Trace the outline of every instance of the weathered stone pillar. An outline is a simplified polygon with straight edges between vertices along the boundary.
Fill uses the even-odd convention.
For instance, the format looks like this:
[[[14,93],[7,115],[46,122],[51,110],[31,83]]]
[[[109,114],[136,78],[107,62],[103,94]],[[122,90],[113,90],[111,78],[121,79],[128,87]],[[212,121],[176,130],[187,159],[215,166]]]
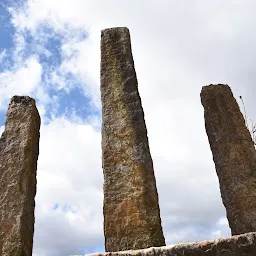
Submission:
[[[203,86],[201,93],[201,100],[204,107],[205,125],[210,145],[212,152],[217,174],[219,179],[221,195],[227,214],[228,221],[233,235],[256,231],[256,155],[254,145],[242,114],[229,86],[227,85],[218,84],[218,85]]]
[[[39,151],[39,138],[40,118],[33,98],[28,97],[18,96],[13,96],[8,109],[5,125],[5,129],[0,140],[0,253],[1,256],[32,256],[34,225],[34,215],[36,187],[36,178],[37,162]]]
[[[119,251],[123,250],[145,248],[153,246],[164,246],[165,242],[162,229],[158,201],[158,196],[152,161],[148,144],[147,132],[145,124],[143,111],[137,85],[137,81],[131,49],[129,29],[122,27],[103,30],[101,36],[101,82],[102,116],[103,120],[102,129],[102,141],[104,180],[104,223],[105,245],[106,251]]]

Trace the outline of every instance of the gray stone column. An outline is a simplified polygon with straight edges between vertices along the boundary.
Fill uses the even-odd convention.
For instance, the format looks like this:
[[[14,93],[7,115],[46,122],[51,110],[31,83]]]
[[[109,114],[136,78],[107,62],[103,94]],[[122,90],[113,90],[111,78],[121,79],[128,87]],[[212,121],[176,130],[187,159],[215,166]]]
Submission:
[[[254,145],[242,114],[229,86],[227,85],[218,84],[218,85],[203,86],[201,93],[201,99],[204,109],[205,125],[219,181],[221,194],[224,206],[226,207],[227,216],[231,230],[233,235],[256,231],[256,155]]]
[[[8,109],[5,125],[5,129],[0,140],[0,253],[1,256],[31,256],[32,254],[34,227],[34,215],[36,187],[36,178],[37,162],[39,151],[39,140],[40,118],[34,101],[31,97],[13,96]]]
[[[145,249],[141,250],[133,250],[118,252],[111,253],[111,256],[256,256],[256,233],[247,233],[241,235],[230,237],[232,238],[222,238],[209,241],[196,242],[184,243],[171,246],[166,246],[162,247]],[[85,256],[110,256],[110,253],[95,253],[93,254],[88,254]]]
[[[103,120],[102,127],[102,151],[104,178],[104,223],[105,245],[106,251],[119,251],[123,250],[145,248],[153,246],[161,246],[165,245],[160,216],[158,201],[158,196],[152,161],[148,144],[147,131],[144,119],[144,115],[138,90],[137,81],[132,54],[131,47],[129,29],[122,27],[103,30],[101,34],[101,84],[102,116]]]

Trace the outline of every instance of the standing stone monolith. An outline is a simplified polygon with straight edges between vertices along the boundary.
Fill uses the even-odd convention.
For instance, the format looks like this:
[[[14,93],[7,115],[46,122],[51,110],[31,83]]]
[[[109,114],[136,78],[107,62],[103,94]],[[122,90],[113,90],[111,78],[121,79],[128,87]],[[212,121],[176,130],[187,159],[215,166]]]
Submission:
[[[204,108],[205,125],[219,181],[222,199],[226,210],[230,228],[233,235],[256,231],[256,155],[253,141],[247,128],[242,114],[229,86],[222,84],[203,86],[201,93],[201,101]]]
[[[14,96],[11,100],[7,113],[5,128],[0,140],[0,253],[1,256],[31,256],[32,254],[34,227],[34,215],[36,187],[36,178],[37,162],[39,151],[39,140],[40,118],[35,103],[34,99],[27,96]]]
[[[131,47],[129,30],[124,27],[104,29],[101,33],[101,88],[102,110],[102,150],[104,181],[104,208],[103,206],[104,221],[105,247],[106,251],[118,251],[166,245],[165,244],[161,223],[158,196],[152,161],[148,144],[147,131],[144,119],[144,115],[138,90],[137,81],[132,54]]]

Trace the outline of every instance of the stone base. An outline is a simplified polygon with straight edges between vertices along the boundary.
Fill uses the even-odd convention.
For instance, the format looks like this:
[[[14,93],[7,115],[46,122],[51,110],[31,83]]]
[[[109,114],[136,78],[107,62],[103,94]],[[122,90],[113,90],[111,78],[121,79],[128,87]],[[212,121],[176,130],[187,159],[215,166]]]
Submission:
[[[153,247],[146,249],[125,251],[90,254],[90,256],[147,256],[145,255],[152,256],[256,256],[256,232],[251,232],[253,233],[248,233],[231,237],[232,238],[224,238],[208,241],[187,243],[170,246],[157,247]]]

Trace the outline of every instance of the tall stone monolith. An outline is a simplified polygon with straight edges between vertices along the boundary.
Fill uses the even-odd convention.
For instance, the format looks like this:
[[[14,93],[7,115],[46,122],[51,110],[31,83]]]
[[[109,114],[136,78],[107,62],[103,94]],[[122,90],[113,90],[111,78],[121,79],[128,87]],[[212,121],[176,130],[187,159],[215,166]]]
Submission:
[[[18,96],[13,96],[8,109],[5,125],[5,129],[0,140],[0,253],[1,256],[31,256],[32,252],[34,228],[34,215],[36,187],[36,178],[37,162],[39,151],[39,140],[40,118],[33,98],[28,97]]]
[[[256,155],[254,145],[242,114],[229,86],[227,85],[219,84],[215,85],[203,86],[201,93],[201,101],[204,108],[205,125],[219,181],[222,199],[226,210],[230,228],[233,235],[256,231]]]
[[[158,196],[152,161],[148,144],[147,131],[144,119],[144,115],[138,90],[137,81],[132,54],[131,47],[129,30],[124,27],[104,29],[101,34],[101,88],[102,110],[102,150],[104,178],[104,207],[103,209],[104,217],[105,251],[118,251],[166,245],[165,244],[161,223]]]

